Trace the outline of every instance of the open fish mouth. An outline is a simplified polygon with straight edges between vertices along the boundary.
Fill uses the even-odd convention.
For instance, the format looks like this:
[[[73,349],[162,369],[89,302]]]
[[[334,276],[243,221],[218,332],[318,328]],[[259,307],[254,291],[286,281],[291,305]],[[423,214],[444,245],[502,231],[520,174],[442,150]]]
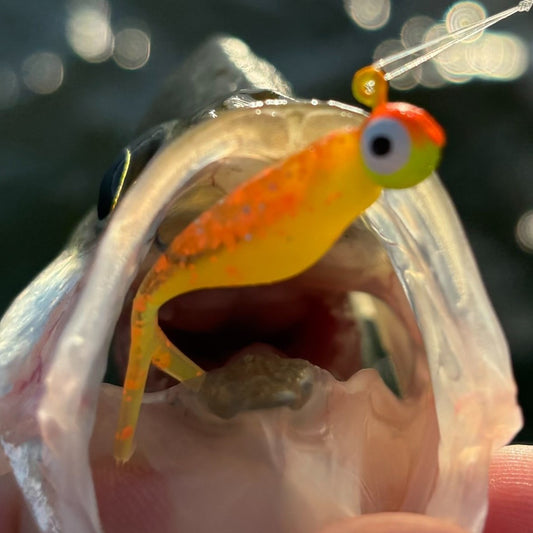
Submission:
[[[247,409],[283,406],[301,407],[312,389],[311,370],[306,366],[315,365],[327,371],[337,380],[346,381],[362,368],[376,367],[396,394],[400,392],[393,361],[388,353],[391,336],[410,338],[405,326],[389,306],[406,316],[411,314],[391,265],[376,239],[359,222],[349,229],[335,247],[313,267],[291,279],[266,285],[199,290],[171,299],[159,311],[159,325],[169,340],[209,374],[202,379],[201,390],[213,410],[221,416],[230,416]],[[119,319],[111,346],[106,381],[119,385],[124,381],[130,342],[129,334],[132,298],[149,264],[140,268],[140,274],[130,289]],[[148,376],[146,391],[151,392],[165,389],[178,382],[153,366]],[[217,406],[215,398],[231,394],[233,405]],[[415,320],[411,315],[409,326],[421,343]]]
[[[168,338],[210,372],[193,387],[173,385],[154,373],[141,411],[133,459],[123,467],[116,466],[110,453],[121,394],[120,386],[101,383],[110,353],[119,383],[127,349],[128,305],[139,278],[169,238],[253,172],[300,149],[329,131],[362,122],[362,112],[342,104],[286,101],[236,107],[197,125],[164,146],[151,160],[115,210],[104,233],[94,234],[94,213],[88,217],[62,255],[16,300],[1,324],[0,429],[4,452],[41,531],[93,533],[105,531],[266,531],[314,532],[346,517],[383,511],[410,511],[445,518],[473,532],[480,532],[486,511],[487,474],[490,454],[513,437],[521,422],[507,348],[451,202],[435,175],[412,189],[384,192],[314,267],[290,280],[269,286],[210,290],[181,296],[160,310],[159,321]],[[45,302],[47,313],[37,312]]]
[[[125,470],[139,468],[146,476],[158,472],[165,480],[165,498],[179,498],[184,504],[168,508],[164,516],[173,526],[198,531],[224,530],[317,531],[352,508],[354,514],[398,510],[424,512],[437,481],[439,436],[430,377],[423,342],[416,321],[386,251],[366,221],[357,221],[315,266],[292,279],[266,286],[204,290],[174,298],[160,310],[159,322],[169,339],[208,372],[197,390],[173,384],[156,371],[149,378],[149,389],[141,416],[136,452]],[[108,445],[114,430],[120,389],[106,386],[100,398],[99,416],[92,442],[92,456],[102,519],[118,531],[125,518],[109,507],[109,492],[130,491],[111,462]],[[124,306],[111,346],[116,371],[126,365],[130,308]],[[217,506],[217,512],[203,517],[192,511],[199,503]],[[194,476],[209,482],[188,485]],[[131,525],[139,528],[139,516],[133,515]],[[139,280],[129,292],[130,300]],[[140,278],[149,265],[140,268]]]

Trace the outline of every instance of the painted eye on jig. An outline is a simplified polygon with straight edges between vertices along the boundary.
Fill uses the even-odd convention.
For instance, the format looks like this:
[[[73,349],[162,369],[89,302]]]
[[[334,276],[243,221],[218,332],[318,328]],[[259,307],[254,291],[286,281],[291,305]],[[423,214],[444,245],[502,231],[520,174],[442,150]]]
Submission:
[[[441,150],[445,143],[445,136],[441,127],[428,113],[421,109],[406,103],[384,103],[374,110],[370,118],[362,129],[361,142],[361,149],[364,168],[374,182],[383,187],[392,188],[404,188],[413,186],[429,176],[439,162]]]
[[[364,160],[366,165],[369,170],[377,174],[388,175],[401,169],[408,161],[411,151],[411,141],[408,133],[405,127],[399,122],[391,119],[386,118],[374,120],[365,127],[362,136],[362,151]]]

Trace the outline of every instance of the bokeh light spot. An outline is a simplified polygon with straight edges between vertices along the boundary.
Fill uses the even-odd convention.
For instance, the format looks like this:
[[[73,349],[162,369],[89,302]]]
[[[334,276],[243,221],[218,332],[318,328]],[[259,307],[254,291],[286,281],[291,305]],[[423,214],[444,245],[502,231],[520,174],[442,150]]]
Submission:
[[[63,81],[64,71],[63,63],[61,59],[57,54],[49,52],[38,52],[31,55],[25,59],[22,65],[22,78],[28,89],[37,94],[50,94],[57,90],[61,85]]]
[[[441,74],[439,69],[433,61],[428,62],[423,64],[414,75],[419,84],[427,88],[437,88],[441,87],[445,85],[447,80],[445,80]]]
[[[133,28],[127,28],[118,32],[115,37],[115,45],[113,55],[113,59],[122,69],[133,70],[141,68],[147,63],[150,56],[150,38],[147,33],[139,29]]]
[[[516,226],[515,233],[516,240],[520,248],[525,251],[529,253],[533,253],[533,210],[530,210],[522,214],[518,221]]]
[[[17,76],[13,69],[6,65],[0,65],[0,109],[6,109],[15,105],[18,99],[20,90]]]
[[[109,9],[107,3],[101,2],[100,4],[90,5],[85,5],[81,4],[73,7],[67,20],[66,31],[66,37],[73,51],[86,61],[93,63],[97,63],[105,61],[110,57],[113,51],[113,33],[109,21]]]
[[[432,18],[425,16],[415,16],[408,19],[403,25],[401,31],[401,38],[403,46],[407,49],[408,48],[417,46],[424,41],[426,34],[431,27],[436,24]]]
[[[376,30],[381,28],[386,25],[390,17],[391,5],[389,0],[344,0],[345,10],[353,21],[363,29],[372,30]]]
[[[492,32],[485,35],[467,49],[467,58],[472,69],[481,77],[491,79],[511,80],[520,77],[527,69],[529,61],[528,49],[526,44],[523,39],[513,34]]]
[[[477,2],[471,1],[461,1],[453,5],[448,11],[445,16],[447,32],[452,32],[463,28],[486,18],[486,11],[483,5]],[[480,32],[463,41],[465,43],[472,42],[480,38],[483,32]]]

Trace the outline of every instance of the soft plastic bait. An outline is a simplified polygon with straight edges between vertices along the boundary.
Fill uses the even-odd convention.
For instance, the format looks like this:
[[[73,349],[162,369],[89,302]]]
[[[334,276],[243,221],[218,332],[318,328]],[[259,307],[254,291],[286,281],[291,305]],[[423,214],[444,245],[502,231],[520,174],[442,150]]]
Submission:
[[[354,219],[377,199],[383,187],[404,188],[416,184],[431,174],[437,164],[444,141],[444,131],[428,113],[409,104],[386,102],[386,81],[381,73],[372,69],[362,71],[360,77],[366,85],[372,80],[379,96],[372,114],[361,127],[332,133],[278,164],[264,170],[239,187],[193,222],[172,241],[167,251],[159,257],[144,279],[134,299],[131,321],[131,345],[114,454],[119,461],[128,460],[132,452],[132,442],[150,362],[177,379],[183,381],[202,374],[202,370],[167,339],[158,325],[158,309],[169,299],[196,289],[270,283],[288,278],[305,270],[322,257]]]

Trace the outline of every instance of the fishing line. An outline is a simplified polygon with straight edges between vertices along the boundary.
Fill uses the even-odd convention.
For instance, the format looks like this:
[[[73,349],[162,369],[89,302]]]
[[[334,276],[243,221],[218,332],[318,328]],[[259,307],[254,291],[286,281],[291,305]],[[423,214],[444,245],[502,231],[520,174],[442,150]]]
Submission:
[[[487,28],[508,17],[518,12],[529,12],[533,4],[533,0],[522,0],[515,6],[485,19],[460,29],[437,38],[429,42],[421,44],[398,53],[383,58],[373,63],[372,67],[377,70],[382,70],[387,66],[395,63],[405,58],[424,50],[428,50],[426,53],[389,72],[384,74],[385,81],[389,81],[417,67],[427,61],[435,57],[450,47],[459,42],[466,40],[475,35],[482,32]],[[436,46],[438,48],[431,49]]]

